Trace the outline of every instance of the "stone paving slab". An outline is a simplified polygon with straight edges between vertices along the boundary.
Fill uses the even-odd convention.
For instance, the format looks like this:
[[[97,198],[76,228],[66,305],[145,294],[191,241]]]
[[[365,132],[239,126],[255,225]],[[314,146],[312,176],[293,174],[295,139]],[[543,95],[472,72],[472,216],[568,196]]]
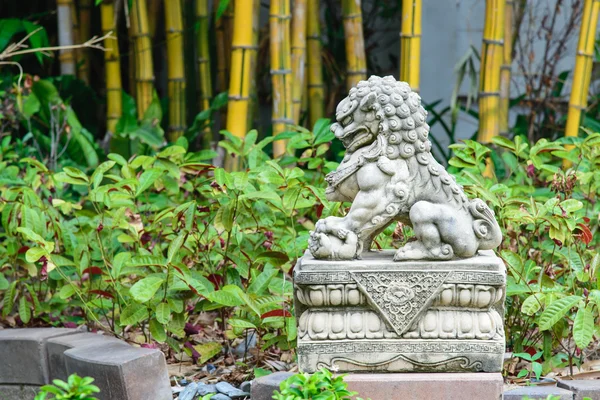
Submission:
[[[348,390],[357,391],[361,398],[393,400],[465,400],[469,399],[486,400],[502,400],[503,384],[503,376],[499,373],[379,373],[377,374],[348,374],[344,380],[348,383]]]
[[[582,400],[586,397],[588,397],[592,400],[600,400],[600,380],[558,380],[557,386],[572,391],[574,394],[574,400]]]
[[[25,385],[4,385],[0,384],[0,400],[33,400],[38,392],[40,387],[39,386]]]
[[[108,336],[92,333],[79,333],[67,336],[61,336],[49,339],[46,344],[48,356],[50,379],[59,379],[66,381],[69,375],[67,371],[64,352],[72,348],[77,348],[89,346],[104,346],[109,343],[124,343],[118,339]]]
[[[132,347],[124,343],[118,343],[108,343],[102,346],[88,346],[67,350],[64,354],[68,374],[77,373],[81,376],[91,376],[95,378],[95,383],[102,391],[97,397],[102,400],[172,400],[172,395],[164,354],[158,350]]]
[[[281,382],[285,380],[295,374],[290,372],[278,372],[258,378],[253,381],[251,387],[251,396],[252,400],[272,400],[273,393],[275,390],[279,390]]]
[[[1,358],[0,367],[0,384],[20,384],[37,385],[41,386],[50,382],[46,346],[49,339],[56,337],[74,334],[78,332],[76,329],[60,328],[30,328],[26,329],[6,329],[0,330],[0,354]]]
[[[575,395],[571,391],[554,386],[529,386],[527,387],[522,387],[504,392],[503,399],[506,400],[521,400],[526,396],[532,400],[546,400],[550,394],[558,398],[555,400],[573,400]]]

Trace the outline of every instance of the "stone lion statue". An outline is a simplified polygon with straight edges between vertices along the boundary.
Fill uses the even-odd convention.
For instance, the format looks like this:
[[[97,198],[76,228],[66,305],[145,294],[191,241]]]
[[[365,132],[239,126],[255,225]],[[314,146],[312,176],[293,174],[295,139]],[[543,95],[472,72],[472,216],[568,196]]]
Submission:
[[[400,221],[413,227],[416,240],[409,242],[395,253],[394,260],[446,260],[456,257],[472,257],[480,250],[494,249],[501,243],[502,234],[493,212],[481,199],[469,200],[455,180],[431,155],[431,143],[428,139],[429,127],[426,122],[427,113],[421,104],[420,96],[412,91],[407,83],[397,81],[391,76],[383,77],[371,76],[368,80],[359,82],[339,104],[336,111],[336,123],[332,124],[331,130],[347,149],[345,156],[338,168],[326,177],[327,184],[326,196],[330,201],[353,202],[346,217],[328,217],[318,221],[309,239],[309,249],[316,259],[347,260],[359,258],[363,251],[368,251],[374,238],[393,222]]]

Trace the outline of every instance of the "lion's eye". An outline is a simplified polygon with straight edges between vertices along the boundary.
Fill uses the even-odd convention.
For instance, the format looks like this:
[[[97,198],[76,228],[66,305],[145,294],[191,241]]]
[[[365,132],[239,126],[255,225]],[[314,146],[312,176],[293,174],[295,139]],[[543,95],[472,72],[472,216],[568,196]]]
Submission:
[[[352,123],[353,120],[352,115],[348,115],[342,122],[343,126],[347,126],[351,123]]]

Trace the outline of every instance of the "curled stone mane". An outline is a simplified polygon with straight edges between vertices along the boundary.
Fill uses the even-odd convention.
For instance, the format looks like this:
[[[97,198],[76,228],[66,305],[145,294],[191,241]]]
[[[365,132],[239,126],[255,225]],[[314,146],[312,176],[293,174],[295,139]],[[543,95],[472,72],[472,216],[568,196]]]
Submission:
[[[383,143],[379,143],[385,156],[392,160],[400,157],[407,159],[414,157],[421,158],[420,163],[429,164],[429,155],[431,148],[431,143],[428,139],[429,127],[426,122],[427,112],[422,106],[420,96],[411,90],[407,82],[398,82],[391,76],[383,77],[372,76],[366,81],[360,81],[349,93],[349,99],[360,103],[370,93],[376,94],[376,99],[372,106],[380,123],[379,135],[383,137]]]

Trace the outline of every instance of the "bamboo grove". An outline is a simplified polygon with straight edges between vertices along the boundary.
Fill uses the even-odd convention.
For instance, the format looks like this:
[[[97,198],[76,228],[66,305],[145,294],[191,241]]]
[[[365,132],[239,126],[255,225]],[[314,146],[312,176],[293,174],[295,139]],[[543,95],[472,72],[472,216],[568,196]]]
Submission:
[[[89,39],[91,15],[99,9],[102,33],[113,32],[113,38],[105,43],[106,130],[114,133],[123,110],[122,91],[128,92],[135,100],[137,117],[141,121],[155,97],[157,74],[154,64],[158,57],[166,57],[166,140],[173,141],[185,134],[196,114],[209,109],[217,93],[227,92],[227,106],[217,114],[218,125],[240,139],[253,127],[258,108],[258,82],[259,65],[268,65],[270,89],[271,131],[273,135],[292,130],[295,125],[313,126],[317,120],[334,113],[326,92],[323,24],[324,4],[317,0],[271,0],[261,5],[260,0],[102,0],[57,0],[58,43],[65,47]],[[482,143],[490,143],[493,136],[509,134],[509,112],[515,33],[515,0],[485,0],[485,16],[480,56],[478,107],[479,128],[477,138]],[[583,10],[566,125],[566,136],[578,136],[582,111],[586,109],[592,70],[596,29],[600,7],[600,0],[583,0]],[[422,0],[402,0],[398,24],[400,53],[398,76],[416,91],[421,89]],[[369,76],[363,28],[363,5],[360,0],[341,0],[339,4],[345,47],[345,59],[342,85],[347,89]],[[63,50],[59,56],[61,74],[74,74],[87,83],[92,78],[89,52],[78,50]],[[215,150],[219,135],[204,125],[199,133],[201,147]],[[159,26],[164,30],[166,53],[157,56],[155,40]],[[286,143],[281,140],[273,142],[273,154],[278,157],[286,154]],[[184,54],[189,51],[188,42],[192,44],[194,65],[191,70],[185,66]],[[185,104],[192,92],[197,109],[191,110]],[[268,26],[260,27],[260,13],[268,14]],[[237,169],[235,160],[225,160],[228,169]],[[268,40],[267,51],[260,52],[264,37]],[[123,87],[122,76],[128,76],[129,87]],[[126,21],[127,30],[117,28],[122,21]],[[124,147],[111,142],[111,150]],[[121,54],[119,48],[127,48],[128,54]]]

